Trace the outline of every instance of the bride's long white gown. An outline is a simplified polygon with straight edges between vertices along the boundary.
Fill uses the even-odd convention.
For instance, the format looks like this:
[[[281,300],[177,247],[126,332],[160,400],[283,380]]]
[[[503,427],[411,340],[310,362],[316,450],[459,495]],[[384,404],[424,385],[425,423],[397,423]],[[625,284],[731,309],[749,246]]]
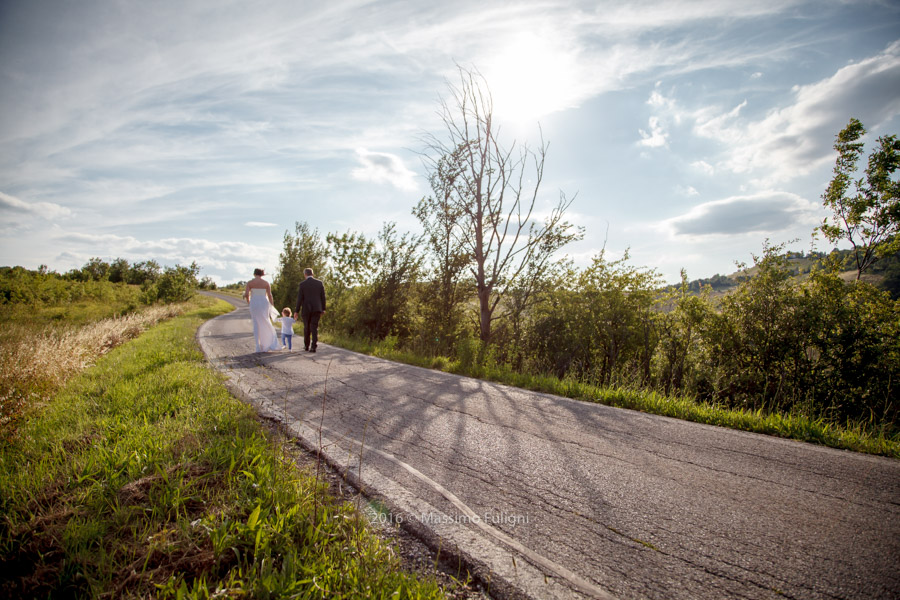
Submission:
[[[256,348],[256,352],[262,352],[279,349],[278,340],[275,329],[272,324],[271,320],[279,315],[277,311],[269,302],[264,288],[251,288],[249,306]]]

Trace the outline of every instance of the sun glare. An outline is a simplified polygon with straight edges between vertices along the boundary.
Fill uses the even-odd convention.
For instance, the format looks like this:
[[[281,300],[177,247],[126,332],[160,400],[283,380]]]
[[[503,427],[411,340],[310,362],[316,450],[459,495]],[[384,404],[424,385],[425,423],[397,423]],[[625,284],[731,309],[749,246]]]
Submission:
[[[541,116],[571,107],[576,83],[574,62],[570,54],[537,35],[529,33],[516,35],[490,62],[484,73],[492,94],[495,115],[502,121],[518,126],[533,125]]]

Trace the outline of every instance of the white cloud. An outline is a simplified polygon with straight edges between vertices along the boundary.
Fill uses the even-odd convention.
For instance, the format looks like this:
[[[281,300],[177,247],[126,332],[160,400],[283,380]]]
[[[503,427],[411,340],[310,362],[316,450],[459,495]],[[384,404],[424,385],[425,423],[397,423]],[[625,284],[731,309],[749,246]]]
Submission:
[[[649,132],[642,129],[638,130],[642,139],[638,143],[643,146],[652,147],[650,148],[667,146],[667,135],[658,117],[652,116],[649,119]]]
[[[690,167],[706,175],[710,176],[714,174],[715,169],[712,165],[705,161],[701,160],[698,160],[690,163]]]
[[[675,27],[693,22],[703,22],[723,18],[736,19],[757,18],[779,14],[791,9],[793,5],[804,4],[803,0],[761,0],[738,3],[720,0],[681,0],[648,4],[643,2],[616,2],[596,7],[595,19],[602,24],[628,30],[642,30],[666,27]]]
[[[675,189],[676,193],[681,196],[690,197],[698,196],[699,192],[692,186],[684,186],[678,185]]]
[[[675,111],[675,102],[673,98],[665,96],[661,93],[662,82],[658,81],[655,85],[647,101],[647,104],[658,110],[664,110],[670,114],[677,117],[679,115]]]
[[[752,195],[732,197],[698,205],[685,214],[663,222],[664,227],[677,236],[737,235],[746,233],[765,234],[783,231],[799,224],[815,225],[819,222],[819,206],[789,192],[770,191]]]
[[[232,261],[264,256],[265,252],[255,245],[239,242],[216,242],[204,239],[186,238],[167,238],[141,241],[132,236],[121,236],[114,234],[89,234],[73,232],[58,235],[55,239],[61,242],[69,242],[88,245],[109,250],[105,254],[120,252],[133,255],[144,255],[151,254],[165,258],[170,257],[213,256],[218,259]]]
[[[245,226],[259,228],[276,227],[279,225],[275,223],[266,222],[254,221],[249,221],[245,223]]]
[[[416,174],[405,166],[401,158],[393,154],[381,152],[374,152],[361,148],[356,151],[358,159],[362,166],[352,171],[352,177],[357,180],[392,185],[403,191],[415,191],[418,187],[415,180]]]
[[[219,274],[220,279],[231,280],[244,274],[246,279],[250,278],[253,269],[260,266],[273,273],[277,265],[279,248],[275,246],[268,247],[243,242],[217,241],[193,238],[168,238],[153,240],[140,240],[132,236],[122,236],[114,234],[96,234],[76,232],[68,232],[52,236],[55,245],[63,249],[56,258],[72,266],[81,266],[89,257],[98,256],[105,259],[121,257],[131,261],[155,260],[164,266],[185,265],[195,262],[200,265],[205,273]]]
[[[747,101],[745,100],[726,113],[720,113],[716,108],[707,108],[699,110],[695,115],[694,132],[702,137],[712,138],[726,144],[737,144],[745,140],[746,134],[743,130],[731,125],[740,118],[740,113],[747,105]]]
[[[741,118],[741,110],[748,105],[746,100],[726,114],[717,114],[712,108],[695,112],[695,134],[721,143],[726,151],[718,166],[736,173],[751,173],[756,175],[758,184],[765,185],[789,180],[833,161],[832,148],[834,137],[846,124],[853,115],[872,129],[900,114],[900,42],[896,42],[878,55],[841,68],[834,75],[813,84],[793,87],[793,103],[782,108],[772,110],[763,119],[751,120]]]
[[[72,215],[72,211],[68,208],[55,203],[43,202],[30,203],[13,196],[0,192],[0,211],[5,211],[42,217],[48,220],[54,220]]]
[[[894,42],[879,54],[842,67],[829,77],[808,85],[797,85],[792,88],[789,104],[771,109],[760,117],[746,116],[757,108],[745,99],[724,110],[716,106],[687,108],[661,93],[661,83],[657,82],[647,102],[657,114],[650,118],[648,130],[640,129],[640,145],[650,147],[667,146],[669,134],[661,124],[687,122],[696,137],[717,143],[718,150],[690,163],[691,167],[707,175],[728,172],[744,177],[744,189],[767,189],[808,174],[833,162],[834,156],[832,149],[834,137],[846,124],[851,116],[859,118],[871,132],[900,114],[900,42]],[[756,71],[750,79],[759,78]]]
[[[670,106],[671,100],[665,97],[656,89],[651,93],[647,103],[651,106],[658,108]],[[659,81],[657,84],[657,89],[659,86]]]

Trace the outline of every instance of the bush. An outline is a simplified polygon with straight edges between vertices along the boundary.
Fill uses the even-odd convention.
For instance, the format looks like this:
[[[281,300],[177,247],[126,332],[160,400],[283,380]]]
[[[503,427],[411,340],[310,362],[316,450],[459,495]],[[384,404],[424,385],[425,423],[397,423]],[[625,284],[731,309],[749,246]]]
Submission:
[[[192,297],[199,284],[197,278],[199,267],[194,262],[188,267],[176,265],[173,269],[168,266],[156,282],[146,282],[142,288],[144,301],[149,304],[156,302],[169,303],[186,301]]]
[[[655,271],[627,265],[628,255],[614,261],[607,261],[602,252],[593,259],[592,265],[580,274],[573,290],[564,290],[551,294],[538,310],[530,332],[525,335],[526,347],[534,349],[534,360],[539,372],[551,372],[560,378],[570,375],[578,379],[585,378],[602,385],[648,385],[651,373],[651,359],[658,335],[654,323],[657,316],[655,309],[659,276]]]
[[[755,259],[755,274],[743,281],[735,292],[722,300],[719,312],[705,298],[685,297],[661,319],[662,336],[653,360],[657,387],[667,393],[680,392],[731,408],[802,414],[831,422],[866,421],[894,430],[897,422],[896,383],[900,377],[900,305],[886,292],[862,281],[844,282],[836,273],[813,269],[807,282],[799,283],[791,277],[786,259],[778,254],[780,247],[766,247],[763,256]]]
[[[457,357],[461,367],[465,370],[469,370],[477,364],[479,352],[481,347],[481,343],[471,336],[467,336],[458,341],[456,349]]]
[[[137,288],[120,283],[115,284],[107,281],[73,280],[53,272],[47,272],[45,268],[34,271],[17,266],[0,268],[0,316],[4,320],[27,321],[58,317],[52,313],[54,308],[64,309],[60,316],[67,318],[66,313],[73,303],[95,303],[109,313],[101,316],[113,316],[105,307],[113,307],[117,310],[124,306],[131,309],[137,306],[139,293]]]

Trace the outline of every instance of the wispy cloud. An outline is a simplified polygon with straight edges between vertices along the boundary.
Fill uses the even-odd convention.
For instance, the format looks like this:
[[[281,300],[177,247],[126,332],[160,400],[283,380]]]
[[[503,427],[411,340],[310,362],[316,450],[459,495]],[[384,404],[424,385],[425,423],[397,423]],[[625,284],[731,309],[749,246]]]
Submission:
[[[712,165],[707,162],[703,160],[698,160],[690,163],[690,167],[695,170],[700,172],[705,175],[709,176],[714,175],[715,169]]]
[[[255,221],[249,221],[245,223],[245,226],[252,227],[261,228],[276,227],[279,225],[275,223]]]
[[[638,143],[640,145],[653,148],[667,146],[667,134],[663,128],[658,117],[652,116],[649,119],[649,132],[642,129],[638,130],[642,139]]]
[[[242,242],[216,242],[204,239],[190,238],[166,238],[155,240],[140,240],[132,236],[122,236],[114,234],[88,234],[77,232],[69,232],[55,236],[56,241],[88,245],[99,248],[117,249],[130,254],[152,253],[166,257],[170,256],[215,255],[224,260],[243,260],[264,255],[255,245]]]
[[[688,23],[711,21],[723,18],[741,19],[756,18],[782,13],[799,4],[804,4],[803,0],[763,0],[746,3],[737,3],[727,0],[677,0],[670,2],[649,3],[641,2],[612,2],[601,4],[596,8],[592,16],[594,22],[627,30],[644,30],[665,27],[675,27]]]
[[[675,193],[681,196],[690,197],[699,196],[698,190],[692,186],[685,186],[679,185],[675,187]]]
[[[72,211],[68,208],[55,203],[45,202],[38,202],[30,203],[13,196],[0,192],[0,211],[31,215],[43,218],[49,220],[54,220],[72,215]]]
[[[711,109],[695,113],[695,134],[721,143],[725,149],[724,157],[717,162],[719,166],[736,173],[752,173],[763,186],[786,181],[833,161],[832,143],[837,132],[845,126],[851,116],[858,118],[871,128],[876,128],[900,113],[900,43],[895,43],[877,56],[843,67],[832,76],[813,84],[793,87],[793,100],[790,105],[773,110],[760,120],[741,119],[741,109],[747,105],[746,101],[729,112],[717,115]]]

